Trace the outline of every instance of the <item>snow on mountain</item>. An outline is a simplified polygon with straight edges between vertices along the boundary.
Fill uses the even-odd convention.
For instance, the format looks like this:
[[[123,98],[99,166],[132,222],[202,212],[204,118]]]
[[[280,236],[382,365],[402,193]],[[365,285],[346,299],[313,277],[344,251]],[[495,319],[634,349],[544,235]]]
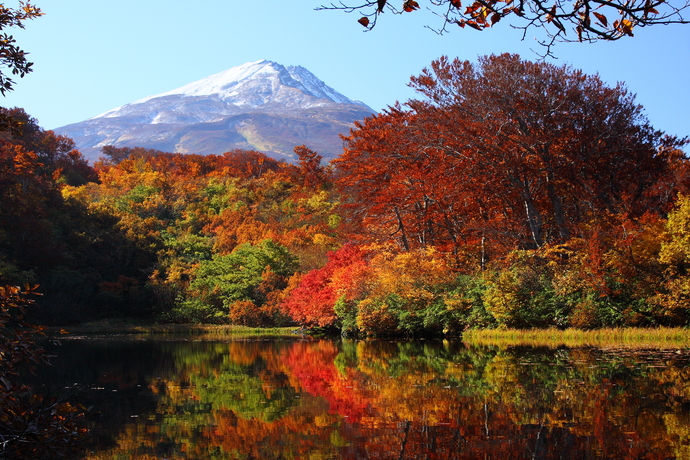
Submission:
[[[238,108],[243,110],[260,108],[262,106],[281,106],[286,109],[291,108],[306,108],[322,106],[334,103],[359,105],[369,109],[365,104],[348,98],[327,85],[306,69],[300,66],[286,66],[267,60],[259,60],[234,67],[167,92],[147,97],[126,105],[114,109],[93,118],[127,116],[139,112],[143,104],[147,108],[146,112],[152,123],[161,122],[155,109],[156,105],[150,102],[163,98],[167,107],[174,99],[189,98],[210,98],[222,102],[231,108],[211,110],[221,116],[236,113]],[[190,105],[191,99],[179,105],[184,107]],[[213,121],[214,117],[207,117],[202,121]]]
[[[88,120],[55,129],[57,133],[71,137],[87,159],[97,159],[103,146],[142,147],[180,153],[219,154],[236,148],[258,150],[278,158],[292,159],[294,146],[304,144],[318,151],[326,158],[333,158],[342,151],[342,142],[339,135],[347,133],[354,122],[374,113],[366,104],[350,99],[327,85],[302,66],[286,66],[267,60],[260,60],[234,67],[170,91],[147,97],[111,110]]]

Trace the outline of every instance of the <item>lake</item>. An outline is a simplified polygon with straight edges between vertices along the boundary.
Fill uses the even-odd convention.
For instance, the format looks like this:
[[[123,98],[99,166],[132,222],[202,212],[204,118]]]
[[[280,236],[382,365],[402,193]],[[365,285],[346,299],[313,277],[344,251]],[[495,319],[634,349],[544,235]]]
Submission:
[[[459,341],[356,341],[304,339],[243,339],[219,341],[184,339],[148,339],[125,337],[70,339],[46,346],[56,356],[40,375],[46,389],[62,391],[93,411],[98,420],[93,439],[88,442],[87,459],[533,459],[690,459],[690,352],[686,350],[644,350],[588,348],[470,347]]]

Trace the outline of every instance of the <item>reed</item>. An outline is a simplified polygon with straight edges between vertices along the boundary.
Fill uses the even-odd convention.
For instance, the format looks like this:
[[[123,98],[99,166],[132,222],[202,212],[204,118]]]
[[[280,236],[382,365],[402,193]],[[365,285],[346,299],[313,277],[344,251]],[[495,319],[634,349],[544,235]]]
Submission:
[[[531,329],[527,330],[501,329],[467,330],[463,333],[462,340],[469,345],[506,347],[521,345],[555,347],[561,346],[574,347],[593,346],[602,347],[647,348],[690,348],[690,330],[683,328],[606,328],[593,330],[569,329],[562,330],[554,329]]]

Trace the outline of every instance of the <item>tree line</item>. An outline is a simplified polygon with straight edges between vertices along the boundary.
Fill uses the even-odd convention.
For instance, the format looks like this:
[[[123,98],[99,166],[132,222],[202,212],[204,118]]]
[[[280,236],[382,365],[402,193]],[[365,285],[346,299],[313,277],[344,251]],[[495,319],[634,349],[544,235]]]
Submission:
[[[0,275],[4,284],[41,286],[40,308],[33,312],[39,322],[56,325],[115,318],[135,318],[158,322],[240,324],[254,326],[296,325],[362,336],[456,334],[468,328],[517,327],[685,326],[690,319],[687,309],[688,160],[682,148],[688,141],[656,131],[624,85],[606,86],[599,78],[571,69],[504,54],[483,57],[477,62],[439,59],[410,82],[421,96],[361,121],[345,138],[344,154],[327,166],[306,146],[295,147],[296,164],[277,161],[259,152],[237,150],[220,155],[184,155],[137,148],[104,147],[101,159],[90,167],[69,139],[41,129],[22,109],[3,109],[3,116],[16,121],[0,135],[2,209],[0,213]]]

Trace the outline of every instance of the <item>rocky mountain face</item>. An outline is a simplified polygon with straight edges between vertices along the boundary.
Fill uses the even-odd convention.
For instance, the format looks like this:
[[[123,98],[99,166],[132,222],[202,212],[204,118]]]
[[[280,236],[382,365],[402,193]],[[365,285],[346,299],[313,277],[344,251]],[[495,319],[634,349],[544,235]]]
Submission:
[[[295,66],[286,67],[274,62],[262,60],[235,67],[168,92],[148,97],[114,109],[88,120],[58,128],[53,131],[73,139],[81,152],[91,161],[99,158],[101,148],[106,145],[121,147],[141,147],[181,153],[220,154],[235,149],[257,150],[279,159],[294,160],[293,146],[304,144],[318,152],[326,159],[335,158],[342,150],[342,142],[338,134],[347,134],[354,122],[374,113],[365,103],[352,100],[332,89],[303,67]]]

